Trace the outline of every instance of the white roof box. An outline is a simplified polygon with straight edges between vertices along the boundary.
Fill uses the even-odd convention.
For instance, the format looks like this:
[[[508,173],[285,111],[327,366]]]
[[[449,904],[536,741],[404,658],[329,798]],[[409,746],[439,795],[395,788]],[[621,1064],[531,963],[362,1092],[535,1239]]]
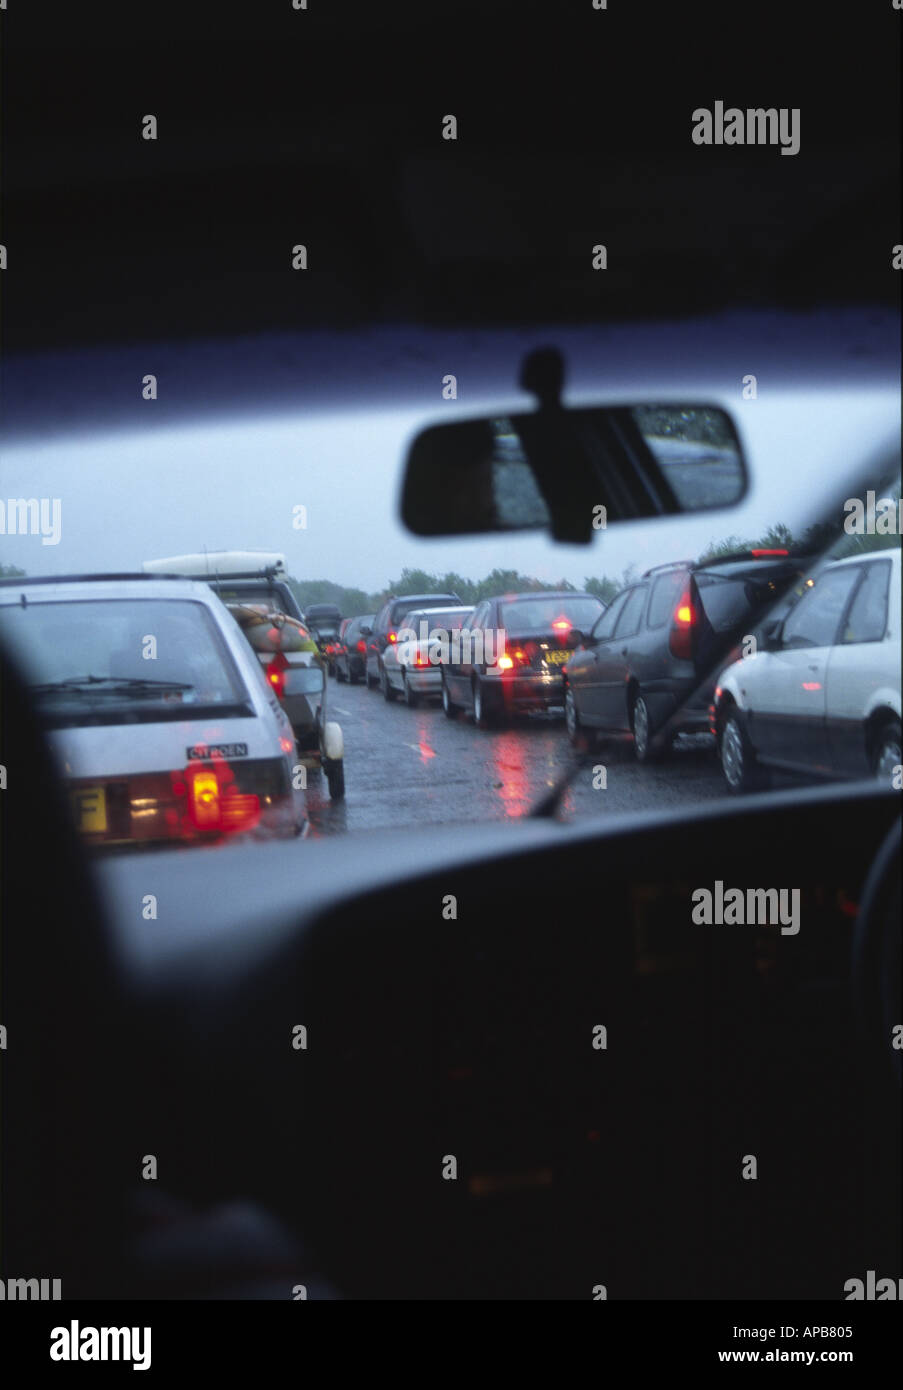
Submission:
[[[143,572],[162,574],[175,574],[188,577],[217,578],[270,574],[283,576],[287,574],[284,553],[251,550],[247,551],[211,551],[142,562]]]

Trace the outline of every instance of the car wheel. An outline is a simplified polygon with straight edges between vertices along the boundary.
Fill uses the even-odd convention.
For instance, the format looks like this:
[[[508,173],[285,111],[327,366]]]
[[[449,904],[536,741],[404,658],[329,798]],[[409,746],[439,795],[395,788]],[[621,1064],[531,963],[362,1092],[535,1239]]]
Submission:
[[[722,770],[729,789],[732,793],[737,794],[753,790],[763,785],[765,778],[756,756],[755,750],[740,722],[738,715],[734,712],[727,715],[720,732],[718,748]]]
[[[581,751],[587,750],[595,744],[595,734],[582,724],[571,687],[567,687],[565,698],[565,723],[569,739],[573,747]]]
[[[403,695],[405,703],[409,708],[416,708],[419,704],[419,695],[412,688],[408,680],[407,672],[404,670],[402,679],[403,681]]]
[[[329,793],[331,800],[343,800],[345,793],[344,760],[325,760],[324,765],[324,770],[327,781]]]
[[[473,680],[473,718],[475,726],[481,729],[488,729],[495,723],[495,712],[485,694],[482,682],[478,676]]]
[[[379,672],[379,685],[386,702],[393,702],[397,693],[394,687],[390,683],[384,667],[381,666]]]
[[[890,720],[881,727],[874,741],[872,756],[872,769],[876,777],[890,784],[895,769],[903,762],[901,755],[901,723],[896,720]]]
[[[638,763],[647,764],[659,760],[662,756],[662,746],[654,740],[648,706],[642,695],[636,695],[631,714],[631,730],[633,735],[635,756]]]
[[[451,719],[455,719],[457,715],[458,709],[457,705],[453,702],[445,676],[443,673],[441,687],[441,701],[443,710],[447,718]]]

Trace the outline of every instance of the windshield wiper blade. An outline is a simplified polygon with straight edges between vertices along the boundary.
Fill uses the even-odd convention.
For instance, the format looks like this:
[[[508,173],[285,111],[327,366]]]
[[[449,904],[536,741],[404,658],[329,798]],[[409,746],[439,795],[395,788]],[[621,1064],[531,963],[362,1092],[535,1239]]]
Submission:
[[[557,782],[526,814],[526,818],[554,818],[561,801],[577,776],[593,759],[590,751],[575,755],[574,762]]]
[[[88,675],[81,677],[72,677],[57,681],[33,685],[29,687],[30,691],[37,694],[56,693],[76,693],[80,694],[99,693],[98,687],[103,687],[105,692],[114,693],[120,690],[139,691],[186,691],[194,689],[192,685],[173,681],[111,676],[105,677]]]

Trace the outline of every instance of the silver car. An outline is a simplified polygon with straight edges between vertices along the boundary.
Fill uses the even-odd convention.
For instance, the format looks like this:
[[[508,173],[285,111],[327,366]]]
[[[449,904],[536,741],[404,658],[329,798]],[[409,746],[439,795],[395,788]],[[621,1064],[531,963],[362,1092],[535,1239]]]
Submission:
[[[204,582],[146,576],[113,578],[16,579],[0,582],[0,634],[18,658],[67,783],[75,822],[85,840],[97,846],[211,842],[238,835],[293,835],[306,826],[303,768],[299,770],[292,727],[232,615]]]

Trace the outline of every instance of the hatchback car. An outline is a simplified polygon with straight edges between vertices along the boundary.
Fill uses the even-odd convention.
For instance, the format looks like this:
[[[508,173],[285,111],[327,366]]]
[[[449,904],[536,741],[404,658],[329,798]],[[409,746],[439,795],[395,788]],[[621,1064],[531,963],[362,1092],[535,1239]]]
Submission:
[[[448,660],[456,637],[474,610],[469,606],[464,605],[446,609],[412,611],[404,616],[395,643],[388,646],[383,654],[380,684],[385,699],[390,702],[401,692],[408,707],[416,707],[424,695],[441,696],[441,665]]]
[[[367,643],[375,618],[374,613],[350,619],[344,632],[336,656],[336,679],[341,683],[346,681],[352,685],[364,678],[366,666]]]
[[[588,593],[544,591],[500,596],[482,601],[476,608],[459,644],[453,643],[448,662],[442,666],[442,704],[447,717],[454,718],[459,708],[471,708],[475,724],[482,729],[517,710],[542,709],[563,705],[565,694],[564,667],[585,633],[594,627],[605,610],[601,600]]]
[[[676,562],[647,569],[640,580],[619,593],[567,666],[566,721],[572,743],[591,741],[598,732],[631,739],[637,760],[644,763],[663,756],[676,734],[709,732],[709,708],[719,670],[739,654],[738,643],[773,606],[800,584],[810,561],[805,557],[790,555],[787,550],[766,548],[734,553],[702,563]]]
[[[720,761],[730,791],[741,792],[767,783],[769,767],[824,776],[864,777],[870,772],[889,782],[901,763],[901,593],[900,550],[896,548],[841,560],[826,566],[815,583],[782,621],[766,626],[767,640],[754,654],[733,663],[722,675],[715,695],[714,714]]]
[[[305,800],[296,775],[296,749],[291,725],[234,619],[205,583],[145,576],[6,579],[0,583],[0,632],[28,675],[31,693],[67,784],[74,822],[86,842],[98,846],[210,841],[244,832],[294,834],[305,827]]]
[[[421,610],[443,608],[462,603],[457,593],[435,593],[400,596],[394,595],[386,601],[376,615],[371,632],[367,639],[366,667],[365,674],[367,687],[372,689],[381,682],[382,656],[387,647],[397,641],[397,630],[405,614],[415,609]]]

